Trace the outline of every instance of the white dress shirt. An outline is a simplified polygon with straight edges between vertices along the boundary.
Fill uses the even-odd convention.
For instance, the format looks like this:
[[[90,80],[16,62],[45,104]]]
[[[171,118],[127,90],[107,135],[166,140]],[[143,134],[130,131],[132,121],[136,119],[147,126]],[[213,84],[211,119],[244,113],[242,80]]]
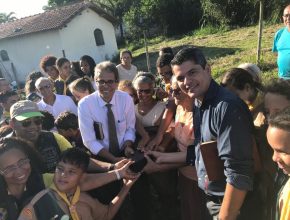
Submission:
[[[45,103],[43,99],[39,102],[37,103],[39,110],[47,111],[53,115],[55,119],[63,112],[68,111],[77,115],[77,107],[73,101],[70,97],[65,95],[61,95],[55,94],[56,97],[54,102],[53,105],[48,105],[50,104]]]
[[[101,149],[105,148],[105,149],[109,150],[109,138],[108,127],[107,110],[106,103],[100,96],[99,91],[97,91],[92,94],[84,98],[79,102],[78,107],[79,125],[84,145],[94,154],[97,155]],[[116,128],[120,150],[124,150],[122,148],[123,143],[128,140],[135,141],[135,113],[133,101],[131,97],[127,93],[120,91],[116,90],[110,102],[115,119]],[[102,125],[104,136],[104,140],[97,140],[95,134],[93,123],[95,122],[100,122]]]

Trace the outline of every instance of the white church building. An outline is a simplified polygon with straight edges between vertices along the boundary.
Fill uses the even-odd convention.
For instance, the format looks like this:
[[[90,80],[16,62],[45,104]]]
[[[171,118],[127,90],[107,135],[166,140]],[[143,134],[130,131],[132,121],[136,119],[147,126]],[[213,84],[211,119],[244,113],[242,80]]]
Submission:
[[[111,59],[118,51],[114,26],[117,22],[115,18],[93,3],[87,2],[79,2],[42,13],[20,19],[10,22],[0,24],[0,77],[3,77],[10,81],[24,82],[27,74],[33,71],[40,71],[39,64],[41,58],[46,55],[52,55],[58,57],[65,57],[72,61],[78,61],[82,55],[90,55],[97,62]]]

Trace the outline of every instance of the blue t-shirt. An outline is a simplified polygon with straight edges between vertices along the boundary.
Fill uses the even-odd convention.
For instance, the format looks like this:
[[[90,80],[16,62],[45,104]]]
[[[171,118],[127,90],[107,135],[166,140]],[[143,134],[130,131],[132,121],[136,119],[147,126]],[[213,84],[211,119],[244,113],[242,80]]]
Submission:
[[[274,39],[274,41],[272,51],[274,52],[278,52],[278,56],[277,61],[279,77],[281,78],[290,79],[290,33],[286,27],[285,27],[276,32]]]

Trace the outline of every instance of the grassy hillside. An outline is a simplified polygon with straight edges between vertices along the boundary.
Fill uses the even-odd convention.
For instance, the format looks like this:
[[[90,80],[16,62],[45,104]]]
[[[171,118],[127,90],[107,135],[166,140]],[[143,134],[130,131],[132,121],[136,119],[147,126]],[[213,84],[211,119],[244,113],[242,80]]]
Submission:
[[[257,44],[258,26],[251,26],[253,27],[242,28],[226,31],[219,31],[215,34],[204,34],[205,31],[201,30],[185,36],[173,38],[164,38],[160,37],[152,39],[148,41],[150,55],[151,69],[152,73],[156,72],[155,64],[158,54],[159,47],[169,46],[173,48],[175,53],[176,52],[183,47],[191,45],[201,47],[205,53],[211,65],[213,77],[219,81],[220,78],[226,70],[232,67],[235,67],[241,63],[247,62],[256,63],[256,52]],[[271,52],[273,37],[276,31],[283,26],[279,25],[266,25],[263,30],[262,49],[260,67],[263,73],[262,77],[265,82],[273,78],[277,78],[276,56]],[[146,61],[145,50],[142,43],[140,40],[139,49],[132,50],[134,58],[133,63],[137,66],[139,70],[147,70]]]

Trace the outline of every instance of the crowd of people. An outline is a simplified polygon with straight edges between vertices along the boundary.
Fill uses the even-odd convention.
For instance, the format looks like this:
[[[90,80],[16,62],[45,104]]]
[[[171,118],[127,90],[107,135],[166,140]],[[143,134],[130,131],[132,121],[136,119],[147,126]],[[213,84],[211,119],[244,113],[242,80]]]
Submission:
[[[120,51],[120,65],[107,61],[96,64],[93,58],[87,55],[82,56],[79,62],[71,62],[64,57],[44,56],[40,62],[41,72],[29,73],[25,87],[25,100],[12,90],[5,79],[0,79],[0,102],[2,110],[0,133],[0,220],[31,219],[47,220],[54,219],[109,219],[148,220],[159,219],[206,220],[213,219],[230,220],[271,219],[290,220],[290,82],[281,71],[281,78],[263,86],[261,78],[262,73],[257,65],[249,63],[242,64],[225,72],[221,82],[217,83],[211,76],[211,68],[202,51],[195,47],[187,47],[174,54],[170,47],[161,48],[156,64],[157,74],[140,71],[132,63],[132,53],[128,50]],[[289,5],[283,15],[286,27],[290,28]],[[279,41],[276,35],[273,51],[279,50],[275,43]]]

